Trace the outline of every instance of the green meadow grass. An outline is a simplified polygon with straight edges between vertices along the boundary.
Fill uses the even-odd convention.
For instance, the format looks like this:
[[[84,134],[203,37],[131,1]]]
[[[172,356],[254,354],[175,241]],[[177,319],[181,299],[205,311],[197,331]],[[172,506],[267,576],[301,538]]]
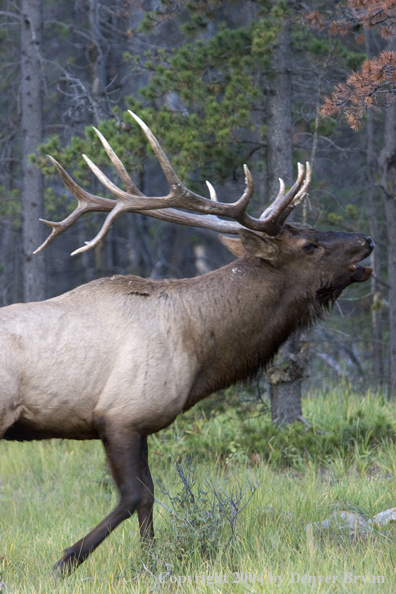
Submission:
[[[150,439],[150,465],[153,476],[178,504],[179,522],[161,505],[155,504],[156,546],[151,550],[141,550],[136,516],[121,524],[75,573],[64,579],[55,579],[51,568],[63,550],[89,531],[117,504],[117,494],[108,475],[101,444],[95,442],[51,441],[32,443],[0,442],[0,565],[2,593],[15,593],[188,592],[321,592],[396,592],[396,538],[376,532],[370,539],[352,542],[344,535],[333,533],[315,537],[314,543],[308,543],[305,529],[307,524],[323,520],[338,510],[358,512],[367,518],[396,505],[396,405],[388,403],[379,395],[356,396],[346,385],[327,393],[309,395],[304,402],[304,414],[311,424],[309,431],[301,424],[280,429],[272,426],[268,413],[258,404],[241,405],[229,392],[230,407],[223,400],[215,409],[212,400],[202,404],[178,419],[173,426]],[[207,480],[221,493],[231,494],[249,480],[252,485],[261,484],[238,518],[232,547],[225,548],[230,536],[229,522],[223,521],[217,540],[211,537],[211,520],[224,519],[215,504],[208,513],[208,502],[213,498]],[[176,461],[186,461],[191,453],[197,465],[195,485],[196,504],[192,516],[179,496],[183,490],[175,470]],[[382,576],[385,583],[344,583],[344,572],[349,576]],[[227,577],[227,583],[208,585],[208,576],[216,574]],[[172,507],[170,499],[157,489],[156,498],[168,507]],[[316,576],[316,583],[301,584],[302,575]],[[271,576],[282,576],[282,584],[269,582]],[[291,583],[292,572],[300,575],[300,582]],[[183,576],[190,576],[194,583],[182,583]],[[248,583],[233,583],[239,576]],[[159,576],[166,576],[164,584],[159,582]]]

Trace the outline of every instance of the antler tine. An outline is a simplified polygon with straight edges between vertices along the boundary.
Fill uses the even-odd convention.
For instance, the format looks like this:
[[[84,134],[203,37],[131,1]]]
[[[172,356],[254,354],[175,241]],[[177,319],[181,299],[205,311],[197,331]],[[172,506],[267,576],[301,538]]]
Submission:
[[[74,196],[77,200],[78,204],[74,211],[65,219],[59,222],[53,222],[42,219],[39,220],[53,229],[48,237],[33,253],[38,253],[46,247],[58,236],[64,231],[75,223],[81,215],[87,212],[98,211],[111,211],[116,203],[112,200],[96,196],[85,191],[72,179],[58,162],[53,157],[48,156],[58,171],[65,186]]]
[[[280,187],[278,194],[274,202],[276,202],[280,200],[284,197],[285,191],[285,184],[282,178],[278,178]]]
[[[283,180],[279,177],[280,188],[277,196],[273,202],[262,214],[258,219],[251,217],[245,213],[238,217],[233,217],[246,228],[258,231],[264,232],[270,235],[277,235],[281,230],[282,223],[286,217],[281,218],[284,212],[289,206],[292,201],[298,196],[304,176],[304,168],[299,162],[297,179],[285,196],[285,186]],[[247,173],[247,181],[250,173],[246,167]]]
[[[122,203],[117,201],[114,207],[106,218],[98,234],[91,240],[85,242],[86,245],[72,252],[71,255],[73,256],[78,254],[89,250],[96,246],[106,236],[109,231],[111,226],[119,217],[123,212],[127,212],[128,208]]]
[[[311,180],[312,176],[312,169],[310,164],[307,160],[306,165],[306,169],[304,181],[302,186],[298,192],[290,205],[294,207],[298,205],[303,199],[307,193]]]
[[[115,201],[113,200],[93,195],[82,188],[75,182],[58,162],[53,157],[49,156],[48,157],[51,161],[58,171],[64,184],[77,200],[80,206],[86,209],[84,212],[95,210],[108,210],[114,207]]]
[[[244,163],[243,167],[245,175],[245,183],[246,187],[245,192],[249,195],[249,199],[250,199],[253,193],[254,189],[254,183],[253,178],[249,169],[247,165],[245,164]]]
[[[277,222],[279,218],[285,209],[292,201],[295,196],[299,190],[303,181],[304,175],[304,168],[302,164],[298,163],[298,174],[297,179],[286,195],[282,195],[281,191],[279,192],[277,197],[273,203],[264,211],[260,218],[264,223],[266,221]]]
[[[110,145],[106,139],[97,128],[93,127],[94,130],[99,138],[109,157],[117,171],[128,192],[132,194],[136,194],[140,196],[145,196],[136,186],[131,179],[125,167],[121,161],[113,150]]]
[[[303,199],[307,193],[307,191],[309,188],[311,182],[312,176],[312,169],[310,164],[307,160],[306,165],[306,172],[304,182],[302,187],[296,196],[293,201],[293,204],[298,205]]]
[[[254,191],[254,182],[251,173],[246,164],[244,164],[243,167],[245,175],[245,189],[240,201],[244,200],[246,202],[246,206],[249,203]],[[242,213],[241,217],[234,216],[237,221],[238,219],[250,216],[246,214],[246,207],[245,207]]]
[[[301,203],[301,202],[307,194],[308,189],[311,181],[312,175],[312,169],[310,163],[306,161],[306,171],[304,181],[302,186],[292,201],[289,205],[280,216],[278,222],[282,225],[289,215],[296,206]]]
[[[208,181],[206,181],[207,186],[209,190],[210,198],[213,202],[218,202],[217,194],[215,189],[212,184]]]
[[[60,223],[53,222],[45,220],[40,218],[39,220],[43,223],[53,228],[52,229],[51,233],[43,243],[35,250],[33,252],[34,255],[42,251],[46,247],[59,235],[70,225],[65,226]],[[76,216],[75,220],[80,217]]]
[[[280,201],[279,200],[283,199],[285,191],[285,184],[282,178],[278,178],[280,187],[279,190],[278,195],[270,206],[271,207],[273,208],[276,203]],[[268,210],[268,208],[260,215],[260,220],[264,220],[265,219],[267,215],[266,214]]]
[[[82,156],[91,170],[103,185],[117,197],[117,202],[122,203],[125,209],[131,212],[138,211],[144,209],[159,209],[168,206],[175,206],[174,201],[170,195],[163,197],[147,197],[139,192],[139,195],[127,193],[120,189],[92,162],[90,158],[83,154]]]
[[[179,208],[183,208],[207,214],[226,216],[236,219],[244,213],[250,200],[252,193],[245,191],[241,198],[233,203],[222,203],[212,200],[208,200],[186,188],[177,176],[157,139],[147,125],[135,114],[130,109],[128,112],[140,126],[148,139],[159,162],[167,180],[170,186],[170,192],[168,196],[172,206]]]
[[[184,186],[177,176],[171,164],[162,148],[154,135],[148,126],[135,113],[130,110],[127,111],[139,125],[148,139],[151,146],[159,162],[167,180],[172,190],[174,185],[176,187],[182,187],[184,190]]]

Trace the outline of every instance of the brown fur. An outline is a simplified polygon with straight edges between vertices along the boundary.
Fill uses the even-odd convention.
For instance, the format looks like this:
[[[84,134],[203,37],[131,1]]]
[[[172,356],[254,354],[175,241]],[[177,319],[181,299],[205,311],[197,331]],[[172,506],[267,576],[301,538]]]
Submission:
[[[120,493],[120,502],[113,512],[91,532],[64,552],[56,567],[65,573],[81,563],[119,523],[137,511],[142,537],[152,538],[153,485],[147,462],[147,436],[168,426],[180,413],[215,391],[250,376],[270,361],[282,343],[295,331],[312,323],[350,283],[367,280],[372,270],[356,264],[372,251],[372,241],[361,234],[325,233],[286,225],[277,237],[244,231],[228,245],[240,258],[219,270],[191,279],[158,281],[146,280],[133,276],[119,276],[97,280],[46,302],[13,305],[0,310],[0,437],[10,440],[26,440],[50,438],[102,439],[111,471]]]

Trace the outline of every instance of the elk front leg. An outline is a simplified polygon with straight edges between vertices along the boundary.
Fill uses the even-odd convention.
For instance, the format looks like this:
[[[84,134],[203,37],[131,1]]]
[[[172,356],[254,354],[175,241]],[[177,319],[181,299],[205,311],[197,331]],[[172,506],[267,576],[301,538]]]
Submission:
[[[120,501],[116,508],[94,529],[83,538],[64,551],[63,557],[55,564],[55,568],[63,574],[68,574],[85,560],[89,555],[120,523],[131,516],[136,510],[142,506],[142,482],[141,475],[142,467],[141,458],[143,438],[137,433],[129,430],[123,430],[118,427],[110,431],[108,427],[103,424],[100,433],[105,449],[111,472],[120,493]],[[147,503],[143,508],[147,514]]]

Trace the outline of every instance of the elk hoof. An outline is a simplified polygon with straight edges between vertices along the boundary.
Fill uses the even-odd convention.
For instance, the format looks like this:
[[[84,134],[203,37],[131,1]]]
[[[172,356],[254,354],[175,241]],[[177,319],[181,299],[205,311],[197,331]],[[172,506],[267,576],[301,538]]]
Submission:
[[[53,567],[55,576],[58,577],[65,577],[69,575],[76,569],[79,564],[79,562],[76,558],[74,551],[70,550],[71,549],[67,549],[63,552],[65,553],[63,557],[55,563]]]

